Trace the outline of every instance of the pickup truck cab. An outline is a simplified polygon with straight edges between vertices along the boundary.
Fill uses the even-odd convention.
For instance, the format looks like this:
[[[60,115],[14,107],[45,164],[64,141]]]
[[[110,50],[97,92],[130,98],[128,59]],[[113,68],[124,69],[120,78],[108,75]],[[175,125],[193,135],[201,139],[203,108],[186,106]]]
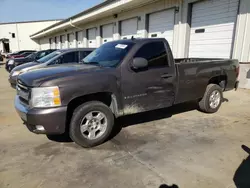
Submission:
[[[40,69],[18,75],[17,95],[15,101],[15,106],[17,111],[31,132],[50,135],[68,133],[73,141],[84,147],[92,147],[103,143],[109,136],[114,126],[114,118],[125,115],[139,113],[156,109],[165,108],[180,103],[188,101],[197,100],[200,108],[203,112],[210,113],[216,112],[219,108],[223,99],[223,91],[231,90],[238,87],[237,79],[239,71],[239,64],[237,60],[221,59],[180,59],[174,60],[171,50],[168,43],[165,39],[133,39],[129,40],[122,40],[106,43],[86,57],[81,64],[75,65],[54,66],[50,68]]]

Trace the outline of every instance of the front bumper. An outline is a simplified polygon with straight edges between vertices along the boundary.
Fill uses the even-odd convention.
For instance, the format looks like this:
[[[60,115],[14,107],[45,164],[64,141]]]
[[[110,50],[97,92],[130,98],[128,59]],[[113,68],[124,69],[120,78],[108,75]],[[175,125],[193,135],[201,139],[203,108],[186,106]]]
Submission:
[[[15,69],[15,65],[13,64],[9,65],[7,61],[5,67],[6,71],[10,73],[11,72],[14,67]]]
[[[10,75],[8,80],[12,88],[16,89],[16,84],[17,76],[12,76]]]
[[[15,106],[16,110],[20,117],[24,122],[24,123],[31,132],[38,134],[46,134],[50,135],[57,134],[63,134],[65,131],[66,123],[67,107],[60,107],[43,109],[33,108],[31,109],[22,104],[22,102],[20,101],[18,96],[16,96],[15,101]],[[35,126],[39,126],[37,125],[45,127],[44,128],[44,130],[40,130]]]

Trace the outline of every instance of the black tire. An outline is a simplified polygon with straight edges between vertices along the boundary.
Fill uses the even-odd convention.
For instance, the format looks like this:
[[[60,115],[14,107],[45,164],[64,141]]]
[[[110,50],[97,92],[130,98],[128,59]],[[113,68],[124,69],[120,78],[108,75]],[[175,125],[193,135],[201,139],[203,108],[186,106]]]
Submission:
[[[90,101],[92,102],[87,102],[79,106],[79,107],[75,109],[70,123],[69,132],[70,138],[77,144],[85,148],[88,148],[93,147],[99,145],[103,143],[107,140],[111,133],[113,129],[114,123],[114,116],[111,110],[108,106],[101,102],[97,101]],[[105,131],[99,138],[93,139],[92,140],[87,138],[83,136],[80,130],[80,126],[81,122],[85,115],[92,111],[97,111],[101,112],[106,116],[107,120],[107,127]]]
[[[214,84],[209,84],[206,89],[205,93],[203,97],[200,101],[199,104],[199,108],[202,112],[209,113],[214,113],[218,111],[221,105],[223,98],[222,88],[218,85]],[[220,100],[218,106],[216,108],[212,108],[210,105],[210,104],[209,100],[211,95],[214,91],[218,91],[220,95]]]

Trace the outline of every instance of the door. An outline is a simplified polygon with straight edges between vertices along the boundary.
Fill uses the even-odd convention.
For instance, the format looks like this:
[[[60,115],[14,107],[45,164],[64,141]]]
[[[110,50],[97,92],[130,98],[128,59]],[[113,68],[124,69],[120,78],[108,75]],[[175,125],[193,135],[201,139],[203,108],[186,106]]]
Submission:
[[[69,48],[75,48],[74,42],[75,38],[75,37],[74,33],[70,33],[69,36]]]
[[[88,34],[88,47],[91,48],[95,48],[96,46],[96,28],[92,28],[87,30]]]
[[[55,64],[61,64],[74,63],[78,63],[79,61],[79,52],[69,52],[67,53],[62,55],[55,60],[54,59],[54,63],[52,63],[52,65]]]
[[[170,106],[174,103],[175,89],[175,67],[169,66],[169,62],[166,50],[165,44],[161,41],[156,41],[145,44],[134,54],[134,58],[144,58],[148,60],[148,68],[139,70],[133,70],[132,65],[132,61],[127,65],[123,65],[122,70],[122,79],[121,83],[124,102],[124,113],[127,114],[136,113],[156,109]]]
[[[133,19],[129,19],[127,20],[121,21],[121,39],[129,39],[133,36],[135,38],[137,37],[138,23],[138,18],[131,18]]]
[[[106,24],[108,25],[103,25],[102,28],[102,43],[104,43],[108,42],[113,41],[113,34],[114,28],[113,24]]]
[[[175,13],[174,9],[168,9],[170,10],[166,10],[150,14],[149,15],[148,35],[149,38],[165,38],[168,42],[171,48],[172,48],[173,44],[174,29]]]
[[[93,51],[80,51],[80,59],[79,60],[81,61]]]
[[[192,12],[191,25],[190,43],[189,50],[189,57],[212,58],[230,58],[233,45],[234,37],[234,33],[238,10],[239,0],[205,0],[207,1],[198,2],[193,4]]]
[[[56,49],[60,49],[61,47],[60,36],[57,36],[56,39]]]
[[[50,38],[50,49],[55,49],[55,38]]]
[[[83,48],[84,47],[83,42],[84,37],[83,32],[84,31],[81,31],[77,32],[77,47],[79,48]]]
[[[61,41],[62,45],[61,43],[61,48],[64,49],[66,48],[66,37],[67,36],[63,35],[61,37]]]

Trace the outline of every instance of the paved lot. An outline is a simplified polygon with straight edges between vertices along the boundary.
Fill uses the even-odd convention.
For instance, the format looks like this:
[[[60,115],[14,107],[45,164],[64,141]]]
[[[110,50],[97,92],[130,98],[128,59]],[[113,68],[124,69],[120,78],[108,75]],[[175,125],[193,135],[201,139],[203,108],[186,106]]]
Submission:
[[[180,188],[235,188],[233,178],[236,171],[244,159],[249,156],[241,148],[242,144],[250,146],[250,91],[242,90],[225,93],[226,100],[221,109],[217,114],[208,115],[194,110],[192,104],[184,105],[179,105],[173,108],[122,118],[116,124],[124,127],[117,136],[103,145],[93,149],[83,149],[71,142],[55,142],[48,140],[45,136],[32,134],[25,128],[14,109],[13,102],[15,91],[9,87],[7,80],[8,75],[1,64],[0,66],[0,184],[0,188],[50,188],[54,187],[69,188],[91,187],[95,188],[106,187],[133,188],[131,187],[142,188],[146,187],[157,188],[162,184],[170,185],[175,184]],[[249,160],[248,158],[238,172],[235,179],[238,183],[243,177],[250,181]]]

